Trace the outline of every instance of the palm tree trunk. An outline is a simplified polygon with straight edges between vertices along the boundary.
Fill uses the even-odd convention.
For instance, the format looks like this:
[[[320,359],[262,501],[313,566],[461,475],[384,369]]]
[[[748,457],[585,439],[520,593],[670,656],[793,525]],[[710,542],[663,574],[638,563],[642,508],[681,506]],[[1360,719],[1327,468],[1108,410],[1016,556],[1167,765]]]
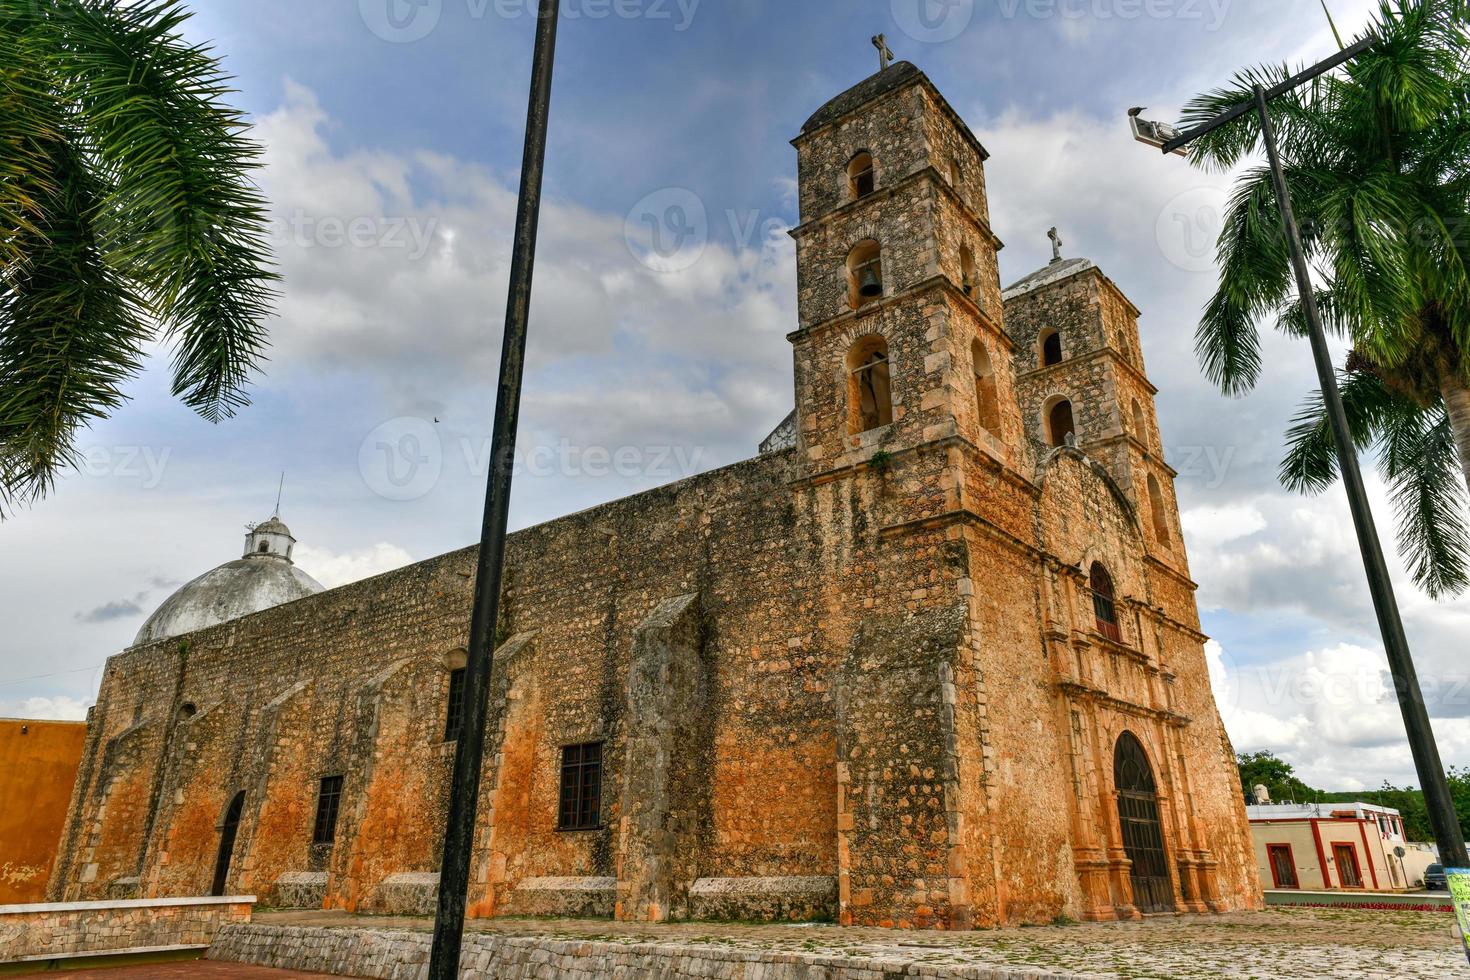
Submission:
[[[1440,385],[1450,423],[1455,439],[1460,463],[1466,479],[1467,489],[1470,489],[1470,387],[1461,375],[1455,372],[1445,374]]]

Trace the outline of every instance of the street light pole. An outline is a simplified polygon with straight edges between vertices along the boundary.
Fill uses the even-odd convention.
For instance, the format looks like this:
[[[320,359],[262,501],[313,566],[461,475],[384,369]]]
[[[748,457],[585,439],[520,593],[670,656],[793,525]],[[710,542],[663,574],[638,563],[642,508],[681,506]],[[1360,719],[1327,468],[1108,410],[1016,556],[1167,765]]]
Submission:
[[[1159,146],[1166,154],[1178,152],[1194,140],[1255,110],[1258,115],[1298,290],[1308,326],[1314,360],[1374,606],[1419,779],[1425,795],[1429,819],[1440,846],[1440,858],[1446,865],[1468,867],[1470,862],[1441,761],[1358,462],[1356,449],[1343,404],[1290,194],[1269,109],[1271,100],[1367,51],[1376,41],[1370,37],[1269,89],[1256,83],[1252,100],[1240,104],[1188,132],[1161,139],[1139,138]]]
[[[559,5],[559,0],[540,0],[535,40],[527,122],[492,442],[491,463],[478,557],[469,646],[463,693],[463,714],[455,753],[428,980],[454,980],[458,977],[484,751],[485,729],[499,606],[542,187]]]

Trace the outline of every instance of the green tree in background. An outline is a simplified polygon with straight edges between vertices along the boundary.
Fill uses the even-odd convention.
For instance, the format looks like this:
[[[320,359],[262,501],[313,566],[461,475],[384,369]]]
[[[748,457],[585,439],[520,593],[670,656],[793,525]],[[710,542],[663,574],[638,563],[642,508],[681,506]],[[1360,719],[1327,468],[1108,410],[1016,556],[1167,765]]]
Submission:
[[[1320,791],[1310,788],[1296,776],[1292,765],[1267,750],[1248,754],[1241,754],[1237,757],[1243,794],[1248,803],[1254,804],[1254,786],[1264,785],[1270,794],[1272,801],[1278,803],[1289,801],[1300,803],[1318,801],[1323,795]]]
[[[267,345],[262,323],[273,303],[264,203],[251,180],[260,149],[246,137],[243,116],[226,104],[230,83],[209,47],[186,42],[179,31],[189,15],[178,0],[0,0],[0,513],[47,494],[59,472],[76,463],[78,430],[107,416],[124,402],[123,385],[140,371],[146,345],[161,338],[172,347],[173,393],[207,420],[219,421],[247,403],[245,388]]]
[[[1470,485],[1470,79],[1466,0],[1382,0],[1372,32],[1379,43],[1337,73],[1329,73],[1273,101],[1272,111],[1306,251],[1321,285],[1318,297],[1326,327],[1352,346],[1340,380],[1350,424],[1359,448],[1374,448],[1398,513],[1400,548],[1416,581],[1433,597],[1458,594],[1470,583],[1470,539],[1466,518],[1466,490]],[[1196,350],[1207,375],[1227,393],[1240,394],[1254,388],[1262,367],[1257,323],[1274,317],[1279,328],[1298,337],[1307,334],[1269,168],[1255,165],[1240,178],[1228,206],[1219,243],[1220,282],[1197,330]],[[1337,459],[1319,392],[1294,420],[1280,476],[1290,488],[1318,493],[1337,479]],[[1191,160],[1200,165],[1231,169],[1262,152],[1259,120],[1252,112],[1192,144]],[[1285,65],[1243,71],[1228,88],[1198,96],[1188,105],[1181,125],[1188,129],[1251,97],[1255,82],[1270,88],[1292,73]]]

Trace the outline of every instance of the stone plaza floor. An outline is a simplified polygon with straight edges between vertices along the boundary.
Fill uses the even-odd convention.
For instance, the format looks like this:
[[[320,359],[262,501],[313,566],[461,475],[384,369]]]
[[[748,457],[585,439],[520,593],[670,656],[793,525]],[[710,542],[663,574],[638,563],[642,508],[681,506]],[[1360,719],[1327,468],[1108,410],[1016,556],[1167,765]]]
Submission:
[[[976,968],[1030,970],[1051,977],[1205,980],[1212,977],[1252,980],[1427,980],[1470,976],[1470,965],[1462,952],[1453,916],[1445,913],[1272,907],[1264,912],[1210,916],[1152,917],[1144,922],[1068,925],[959,933],[890,931],[823,926],[686,923],[653,926],[596,920],[497,919],[470,923],[474,932],[631,945],[653,943],[677,949],[714,948],[862,958],[883,961],[885,970],[930,976],[962,975]],[[258,925],[416,930],[431,929],[430,920],[357,916],[318,912],[264,912],[256,915]]]

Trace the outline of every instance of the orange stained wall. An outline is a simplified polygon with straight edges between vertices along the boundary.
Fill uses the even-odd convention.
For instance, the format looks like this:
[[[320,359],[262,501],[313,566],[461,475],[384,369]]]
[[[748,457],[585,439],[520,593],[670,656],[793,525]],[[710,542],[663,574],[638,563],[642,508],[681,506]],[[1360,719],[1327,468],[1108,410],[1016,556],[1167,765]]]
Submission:
[[[0,905],[45,902],[45,889],[65,822],[87,730],[86,723],[0,719]]]

